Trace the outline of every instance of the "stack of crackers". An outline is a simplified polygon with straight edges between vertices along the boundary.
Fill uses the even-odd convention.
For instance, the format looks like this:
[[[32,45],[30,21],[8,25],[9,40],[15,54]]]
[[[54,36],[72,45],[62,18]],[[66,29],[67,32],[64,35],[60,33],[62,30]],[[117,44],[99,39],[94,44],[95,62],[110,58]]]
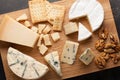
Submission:
[[[31,0],[33,1],[29,1],[28,5],[29,3],[29,8],[31,19],[33,24],[40,22],[44,22],[47,21],[53,25],[53,30],[56,31],[61,31],[62,27],[62,25],[64,18],[65,11],[65,7],[61,5],[57,5],[49,3],[47,0]]]

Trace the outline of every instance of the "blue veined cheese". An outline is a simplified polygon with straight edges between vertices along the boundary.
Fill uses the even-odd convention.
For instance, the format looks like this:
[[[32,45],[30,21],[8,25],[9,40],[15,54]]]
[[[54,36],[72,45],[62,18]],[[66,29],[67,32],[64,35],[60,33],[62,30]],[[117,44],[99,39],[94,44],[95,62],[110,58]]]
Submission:
[[[92,61],[94,59],[94,55],[90,48],[87,48],[81,55],[79,58],[85,65],[89,65]]]
[[[45,75],[48,71],[49,70],[47,66],[37,61],[31,57],[25,54],[24,54],[21,52],[11,47],[8,49],[7,57],[8,65],[13,73],[20,77],[24,79],[36,79],[40,78]]]
[[[96,0],[76,0],[71,7],[69,13],[69,18],[70,20],[78,18],[85,17],[86,16],[87,17],[90,24],[93,32],[97,30],[99,28],[100,28],[101,25],[104,19],[104,10],[101,4]]]
[[[66,41],[64,46],[63,51],[61,57],[61,61],[68,64],[73,64],[75,60],[78,49],[79,45],[79,43],[71,41]]]
[[[54,51],[50,53],[44,57],[47,62],[52,68],[59,76],[62,76],[61,68],[60,63],[59,56],[57,51]]]
[[[90,37],[91,35],[92,37],[92,34],[83,24],[79,23],[79,27],[78,36],[78,41],[82,41]]]

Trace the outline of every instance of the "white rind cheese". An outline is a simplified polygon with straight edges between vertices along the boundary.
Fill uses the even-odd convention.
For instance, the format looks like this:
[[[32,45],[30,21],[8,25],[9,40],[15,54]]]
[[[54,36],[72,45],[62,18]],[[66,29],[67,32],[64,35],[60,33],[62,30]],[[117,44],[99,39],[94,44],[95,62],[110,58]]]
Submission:
[[[92,37],[92,34],[83,24],[79,23],[79,28],[78,37],[78,41],[82,41],[90,37],[91,35]]]
[[[12,72],[18,76],[24,79],[28,79],[26,80],[31,79],[33,79],[31,80],[40,78],[45,75],[48,71],[49,70],[47,66],[37,61],[31,57],[25,54],[24,54],[21,52],[11,47],[8,49],[7,58],[8,64]]]
[[[69,13],[69,18],[70,20],[83,17],[86,16],[87,16],[89,22],[91,26],[93,32],[97,30],[101,25],[104,19],[104,10],[101,4],[96,0],[76,0],[71,7]]]
[[[70,41],[66,41],[64,46],[63,51],[61,57],[61,61],[68,64],[73,64],[76,58],[77,50],[78,52],[79,43]]]
[[[86,65],[89,65],[92,61],[94,59],[94,55],[91,50],[90,48],[87,48],[81,55],[79,59]]]
[[[62,76],[61,68],[60,63],[59,56],[57,51],[55,51],[50,53],[44,57],[47,62],[56,73],[60,76]]]

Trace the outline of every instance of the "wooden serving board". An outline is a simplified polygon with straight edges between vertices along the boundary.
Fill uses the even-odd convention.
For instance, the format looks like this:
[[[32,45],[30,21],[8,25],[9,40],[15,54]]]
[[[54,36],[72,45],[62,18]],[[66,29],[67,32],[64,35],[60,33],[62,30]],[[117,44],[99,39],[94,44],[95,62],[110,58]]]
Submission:
[[[90,65],[86,66],[82,63],[78,59],[82,52],[87,48],[91,48],[96,56],[98,54],[100,53],[95,49],[94,45],[96,41],[98,38],[98,31],[97,31],[93,33],[92,37],[82,42],[79,42],[80,44],[76,58],[76,60],[74,64],[73,65],[69,65],[64,63],[61,63],[62,70],[63,76],[60,78],[50,67],[45,61],[43,57],[39,52],[37,47],[32,48],[28,48],[26,47],[13,44],[2,42],[0,42],[0,49],[3,63],[4,69],[6,75],[6,79],[9,80],[20,80],[22,79],[13,74],[11,70],[10,70],[8,66],[6,57],[7,53],[7,51],[8,47],[12,46],[13,47],[30,56],[31,56],[42,63],[47,64],[50,69],[50,71],[42,78],[39,80],[59,80],[73,77],[78,76],[103,70],[104,69],[98,69],[93,61]],[[109,0],[98,0],[103,6],[105,13],[105,18],[103,23],[101,27],[105,27],[111,33],[113,33],[117,35],[117,32],[115,24],[112,13],[111,9],[110,2]],[[78,33],[73,34],[69,36],[65,36],[64,33],[64,29],[60,34],[61,38],[60,41],[56,42],[57,43],[51,42],[53,43],[52,47],[49,47],[49,52],[48,50],[47,55],[48,53],[56,50],[59,51],[59,55],[61,55],[63,48],[64,44],[66,40],[77,41],[77,37]],[[71,5],[75,0],[63,0],[54,3],[52,4],[57,4],[64,5],[66,8],[66,12],[64,22],[65,25],[69,20],[68,19],[68,15],[69,9]],[[27,13],[29,17],[29,13],[28,9],[23,9],[25,10],[14,11],[16,12],[6,13],[10,16],[14,18],[18,17],[19,16],[24,13]],[[115,67],[120,66],[120,63],[116,64],[113,64],[110,60],[106,66],[105,70],[106,69],[107,69]],[[90,29],[88,22],[85,18],[80,20],[80,21],[84,24]],[[0,21],[1,21],[4,14],[2,15],[0,15]],[[11,34],[10,36],[12,36]]]

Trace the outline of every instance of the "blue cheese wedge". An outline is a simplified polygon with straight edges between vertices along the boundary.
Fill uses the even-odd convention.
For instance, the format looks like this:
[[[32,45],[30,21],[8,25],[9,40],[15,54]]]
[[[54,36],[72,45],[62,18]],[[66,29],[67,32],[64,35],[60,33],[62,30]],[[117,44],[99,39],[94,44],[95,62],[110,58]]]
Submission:
[[[92,34],[83,24],[79,23],[79,27],[78,36],[78,41],[82,41],[86,39],[87,39],[92,36]]]
[[[100,28],[101,25],[104,19],[104,10],[102,6],[98,1],[99,0],[76,0],[71,7],[69,13],[69,18],[70,20],[78,18],[81,18],[86,16],[87,17],[90,24],[93,32],[95,31],[99,28]]]
[[[94,59],[94,55],[91,49],[89,48],[87,48],[81,55],[79,58],[85,65],[89,65],[92,61]]]
[[[34,80],[40,78],[45,75],[48,71],[49,70],[47,66],[37,61],[31,57],[25,54],[24,54],[21,52],[11,47],[8,49],[7,58],[7,59],[9,67],[13,73],[20,77],[24,79],[28,79],[26,80],[31,79],[33,80],[34,78]]]
[[[61,57],[61,61],[68,64],[73,64],[75,60],[78,49],[79,45],[79,43],[70,41],[66,41],[64,46],[63,51]]]
[[[55,51],[50,53],[44,57],[47,62],[56,73],[60,76],[62,76],[61,68],[60,63],[59,56],[57,51]]]

